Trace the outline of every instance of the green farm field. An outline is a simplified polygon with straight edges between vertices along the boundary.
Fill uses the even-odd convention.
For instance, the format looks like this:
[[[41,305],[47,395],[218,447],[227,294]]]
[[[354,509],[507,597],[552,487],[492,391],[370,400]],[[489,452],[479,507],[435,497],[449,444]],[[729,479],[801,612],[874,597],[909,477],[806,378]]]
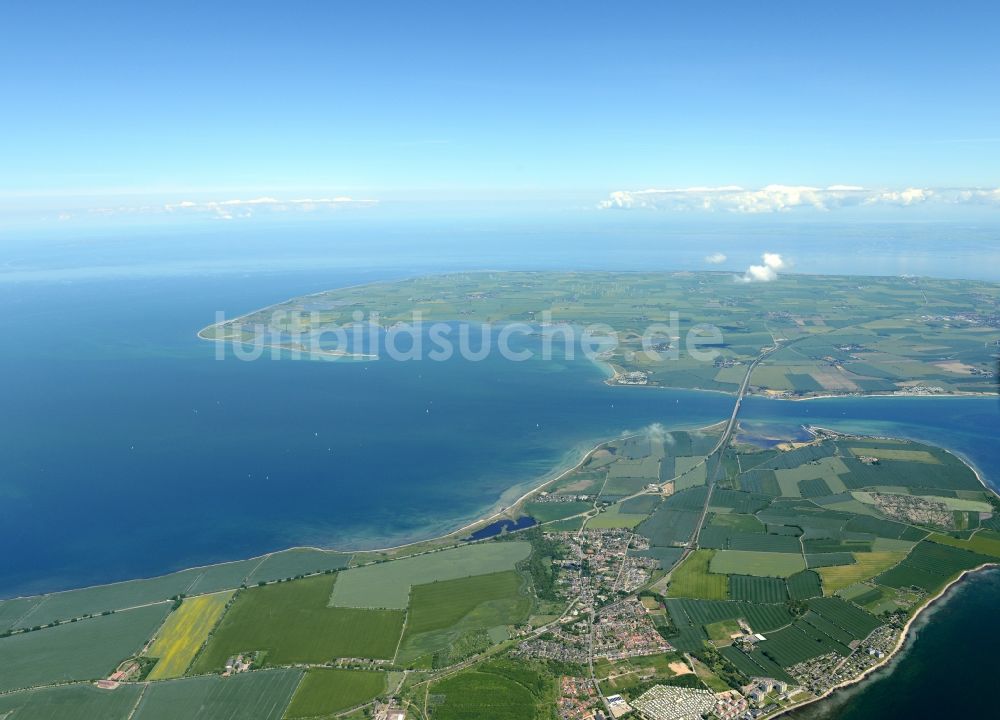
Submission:
[[[917,544],[906,558],[898,565],[878,576],[876,580],[879,584],[894,588],[917,587],[928,593],[934,593],[963,571],[988,563],[995,562],[996,558],[943,544],[924,540]]]
[[[413,586],[409,613],[398,661],[404,663],[422,655],[440,651],[455,643],[462,634],[526,622],[533,603],[526,589],[524,579],[514,570]]]
[[[566,518],[594,509],[590,502],[530,502],[525,504],[524,512],[535,518],[537,522],[542,523]]]
[[[282,331],[290,322],[308,332],[314,310],[323,322],[350,323],[353,312],[378,313],[385,324],[409,320],[415,311],[426,321],[507,322],[550,313],[553,322],[606,323],[624,338],[608,360],[618,369],[648,373],[648,384],[737,392],[743,367],[779,336],[789,344],[757,366],[752,379],[753,391],[798,395],[896,391],[915,380],[941,388],[941,392],[997,392],[988,375],[973,375],[966,369],[991,370],[994,362],[980,326],[974,321],[941,322],[934,317],[977,314],[1000,305],[1000,289],[988,283],[921,278],[919,282],[897,277],[870,279],[861,285],[852,277],[783,275],[774,282],[749,285],[734,284],[730,273],[507,272],[499,274],[482,272],[429,276],[334,290],[285,301],[240,320],[203,330],[204,337],[243,337],[242,325],[270,325]],[[693,321],[713,324],[724,330],[726,345],[719,350],[723,358],[742,365],[721,369],[685,356],[674,360],[644,352],[640,340],[646,325],[670,321],[668,308]],[[914,317],[913,307],[924,308],[921,317]]]
[[[742,514],[730,513],[717,515],[713,516],[708,526],[724,528],[735,532],[748,533],[763,533],[765,529],[764,525],[755,516]]]
[[[716,552],[710,563],[710,573],[723,575],[736,574],[769,577],[786,578],[806,568],[803,556],[790,553],[783,553],[729,550],[721,550]]]
[[[960,539],[937,533],[932,534],[928,539],[937,543],[966,550],[984,555],[1000,558],[1000,533],[992,531],[980,531],[967,540]]]
[[[19,634],[0,639],[0,691],[6,691],[72,681],[100,679],[113,672],[120,662],[139,652],[170,612],[170,603],[162,603]]]
[[[904,560],[907,556],[907,552],[872,552],[870,553],[854,553],[855,563],[843,565],[821,567],[816,569],[822,579],[824,594],[831,595],[848,586],[868,580],[895,566]]]
[[[302,671],[297,669],[272,669],[238,674],[228,678],[204,676],[152,683],[145,689],[142,698],[130,720],[248,720],[277,720],[281,719],[302,676]]]
[[[228,656],[247,651],[265,651],[264,662],[269,665],[327,662],[339,657],[392,658],[401,635],[404,616],[403,611],[327,607],[337,575],[321,575],[304,579],[247,589],[239,593],[192,667],[194,672],[220,672]]]
[[[21,617],[28,613],[42,602],[43,597],[26,597],[0,601],[0,633],[4,632],[13,627]]]
[[[473,670],[465,671],[436,683],[430,689],[430,693],[439,700],[429,715],[434,720],[478,720],[488,718],[492,720],[547,720],[552,717],[550,704],[554,703],[555,697],[552,680],[528,666],[509,662],[496,662],[478,666]]]
[[[648,514],[634,514],[622,512],[622,508],[623,502],[609,507],[603,512],[587,521],[587,528],[592,529],[607,529],[634,528],[647,518]]]
[[[330,596],[330,605],[343,608],[381,608],[402,610],[407,607],[411,585],[512,570],[517,563],[527,558],[531,550],[530,544],[522,541],[498,543],[478,543],[389,562],[354,568],[341,572]]]
[[[786,586],[790,599],[795,600],[801,600],[822,595],[822,586],[821,579],[815,571],[807,570],[786,578]]]
[[[705,625],[704,628],[709,639],[715,642],[731,642],[730,638],[735,633],[739,633],[741,629],[737,620],[728,619]]]
[[[307,548],[296,548],[268,555],[253,571],[247,578],[247,585],[253,585],[259,582],[267,582],[346,568],[351,557],[350,554]]]
[[[307,671],[298,686],[284,716],[285,720],[299,720],[309,718],[327,717],[367,702],[384,693],[387,687],[386,674],[378,671],[352,670],[327,668],[314,668]]]
[[[179,594],[195,595],[237,588],[260,562],[259,558],[182,571],[155,578],[130,581],[44,595],[24,600],[9,601],[21,605],[30,601],[34,607],[23,613],[13,626],[16,629],[33,627],[90,615],[97,615],[109,611],[126,609],[168,600]],[[0,605],[0,619],[7,613],[3,601]]]
[[[111,693],[89,684],[77,684],[51,687],[5,694],[0,694],[0,717],[12,720],[125,720],[138,701],[143,689],[138,685],[126,685]]]
[[[729,595],[731,599],[759,603],[782,603],[788,599],[788,591],[785,581],[776,577],[760,577],[748,575],[729,575]]]
[[[864,447],[848,447],[849,451],[856,457],[868,456],[877,458],[881,460],[887,460],[917,462],[933,464],[941,464],[940,460],[926,450],[916,450],[891,447],[877,447],[868,446]]]
[[[717,551],[709,550],[695,550],[672,572],[668,593],[668,597],[680,597],[722,600],[728,598],[728,578],[724,575],[714,574],[709,571],[710,565],[713,561]]]

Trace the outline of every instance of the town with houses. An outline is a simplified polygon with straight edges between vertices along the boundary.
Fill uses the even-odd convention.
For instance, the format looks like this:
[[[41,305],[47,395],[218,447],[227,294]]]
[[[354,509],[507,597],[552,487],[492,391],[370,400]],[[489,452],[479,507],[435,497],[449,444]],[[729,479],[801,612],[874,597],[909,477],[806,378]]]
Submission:
[[[629,479],[632,496],[607,494],[607,482],[588,484],[575,475],[530,496],[533,512],[563,514],[574,521],[503,533],[498,542],[517,541],[539,553],[542,568],[526,567],[541,612],[505,627],[502,641],[478,645],[438,667],[397,667],[395,680],[371,703],[354,706],[348,720],[434,720],[446,698],[447,678],[497,661],[516,672],[545,673],[549,708],[561,720],[766,720],[853,683],[888,660],[899,647],[912,611],[926,604],[936,586],[924,580],[933,572],[946,581],[954,571],[953,559],[968,563],[989,560],[961,549],[963,527],[993,522],[993,502],[973,498],[973,489],[947,503],[943,496],[902,493],[897,486],[872,484],[834,498],[842,507],[872,508],[877,516],[809,508],[805,498],[776,500],[752,491],[716,488],[715,500],[691,501],[705,490],[676,487],[686,472],[677,460],[673,478],[665,482],[651,474]],[[782,472],[823,473],[848,448],[855,472],[881,474],[903,459],[921,458],[931,474],[944,466],[971,485],[975,473],[940,451],[883,437],[847,435],[810,427],[812,440],[766,454],[747,451],[740,459],[802,457],[799,468]],[[583,476],[593,464],[621,462],[630,473],[649,468],[653,444],[636,435],[596,449],[578,472]],[[864,572],[865,552],[889,571],[908,554],[890,550],[919,543],[933,556],[881,588]],[[689,516],[702,532],[676,531],[667,542],[643,523],[665,507],[668,519]],[[96,686],[109,691],[142,678],[150,660],[142,657],[123,663]],[[259,650],[229,653],[222,678],[248,674],[264,665]],[[759,568],[745,564],[717,572],[710,563],[727,552],[754,558]],[[387,661],[342,658],[338,667],[380,672]],[[660,439],[663,445],[693,451],[695,440],[687,433]],[[739,550],[734,542],[755,543],[772,551]],[[832,540],[849,518],[857,527]],[[703,451],[717,441],[710,435],[698,439]],[[728,529],[756,525],[762,529],[755,534]],[[543,595],[535,584],[540,575],[549,579]],[[802,538],[800,525],[811,529],[814,537]],[[810,488],[807,474],[795,488]],[[797,563],[787,570],[774,563]],[[621,511],[623,505],[646,513]],[[872,552],[876,544],[890,551]],[[876,531],[892,536],[881,541]]]
[[[694,668],[705,668],[696,657],[676,651],[662,631],[665,614],[661,603],[652,596],[636,594],[652,580],[657,562],[634,554],[649,548],[645,538],[627,529],[602,529],[557,534],[567,552],[558,561],[560,594],[577,602],[557,626],[542,635],[521,641],[513,652],[514,657],[553,661],[590,668],[590,676],[564,676],[560,679],[559,720],[616,720],[629,717],[638,720],[755,720],[770,716],[856,679],[891,654],[899,639],[901,628],[891,624],[880,626],[863,641],[855,643],[848,658],[831,652],[788,669],[795,683],[768,677],[752,677],[738,688],[712,690],[692,683],[671,684],[671,680],[699,677]],[[631,687],[630,700],[622,693],[609,691],[616,674],[637,675],[647,689],[637,695]],[[732,644],[749,649],[766,638],[741,618]],[[615,667],[641,667],[643,658],[669,658],[669,678],[656,671],[654,662],[643,672],[615,671]]]

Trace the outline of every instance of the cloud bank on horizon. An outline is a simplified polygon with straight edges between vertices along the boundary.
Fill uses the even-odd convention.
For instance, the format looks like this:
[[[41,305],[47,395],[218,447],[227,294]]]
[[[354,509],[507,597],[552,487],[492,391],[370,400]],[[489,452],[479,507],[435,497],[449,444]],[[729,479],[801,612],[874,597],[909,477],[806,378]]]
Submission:
[[[219,220],[251,218],[259,214],[274,214],[296,212],[307,213],[373,206],[378,204],[377,200],[355,198],[344,196],[294,199],[281,199],[267,196],[245,199],[207,200],[201,201],[185,200],[180,202],[91,208],[76,213],[60,212],[59,220],[69,220],[77,214],[105,216],[155,215],[200,215]]]
[[[243,200],[239,199],[203,202],[185,201],[174,204],[166,204],[163,208],[165,212],[198,212],[214,214],[219,219],[229,220],[238,217],[251,217],[255,210],[266,210],[272,212],[285,212],[292,210],[308,212],[326,209],[334,209],[355,206],[369,206],[377,203],[373,200],[358,200],[350,197],[340,196],[332,198],[308,198],[292,200],[281,200],[271,197],[261,197]]]
[[[1000,188],[933,188],[875,189],[852,185],[834,185],[823,187],[771,184],[758,189],[747,189],[737,185],[710,187],[704,186],[674,189],[625,190],[613,192],[597,206],[602,209],[640,209],[682,211],[718,211],[751,214],[785,212],[800,208],[828,211],[852,207],[881,206],[907,207],[933,204],[944,205],[986,205],[1000,207]]]

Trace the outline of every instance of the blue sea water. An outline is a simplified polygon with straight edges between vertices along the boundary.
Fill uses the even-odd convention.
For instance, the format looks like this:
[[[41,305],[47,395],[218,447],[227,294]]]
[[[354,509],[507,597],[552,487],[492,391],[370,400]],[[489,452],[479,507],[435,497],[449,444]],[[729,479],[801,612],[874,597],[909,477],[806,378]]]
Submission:
[[[721,394],[616,392],[603,384],[601,371],[587,361],[513,363],[492,354],[486,361],[338,362],[215,359],[215,346],[194,336],[222,307],[232,315],[300,292],[362,281],[365,276],[324,274],[320,277],[284,276],[141,279],[0,288],[11,311],[0,327],[10,341],[0,357],[5,411],[0,417],[0,546],[15,549],[0,567],[0,594],[9,595],[152,575],[182,567],[249,556],[292,545],[309,544],[354,549],[420,539],[460,526],[500,500],[511,488],[540,477],[594,441],[658,421],[673,426],[705,425],[726,416],[731,401]]]
[[[276,244],[274,230],[227,243],[207,233],[176,237],[117,237],[4,243],[0,275],[0,527],[0,597],[138,577],[300,544],[369,547],[425,537],[456,528],[524,485],[570,461],[599,439],[658,422],[671,427],[698,427],[727,417],[732,399],[721,394],[606,387],[599,369],[586,361],[443,363],[260,361],[215,360],[214,347],[194,336],[221,309],[231,316],[296,295],[351,284],[458,268],[607,268],[697,269],[705,252],[723,250],[736,270],[766,250],[781,250],[801,272],[921,273],[1000,280],[997,245],[989,228],[879,227],[744,229],[626,228],[589,231],[493,229],[470,241],[458,232],[428,232],[416,244],[409,230],[388,241],[380,235],[288,237]],[[915,717],[925,709],[926,688],[934,686],[941,711],[988,713],[989,705],[964,702],[994,679],[992,615],[998,597],[996,575],[969,581],[921,633],[893,671],[803,713],[803,717]],[[994,488],[1000,481],[1000,407],[995,399],[834,399],[792,403],[753,399],[746,401],[741,418],[762,435],[791,432],[806,424],[925,440],[961,453]],[[969,652],[972,635],[977,655],[958,672],[941,672],[941,658]]]
[[[15,549],[0,567],[0,594],[6,596],[158,574],[182,567],[245,557],[293,545],[368,548],[420,539],[461,526],[501,500],[513,488],[534,481],[601,439],[658,422],[670,427],[700,427],[728,416],[732,400],[724,394],[607,387],[601,371],[587,360],[510,362],[494,354],[484,361],[338,362],[215,359],[215,346],[194,336],[221,309],[232,315],[296,294],[394,275],[386,269],[367,272],[219,275],[0,285],[0,298],[9,310],[0,323],[6,342],[0,361],[5,410],[0,417],[0,546]],[[995,400],[866,398],[789,403],[751,399],[742,413],[747,420],[795,427],[808,422],[934,441],[967,455],[991,480],[1000,477],[1000,453],[994,440],[1000,415]]]
[[[944,447],[962,457],[978,470],[983,480],[996,490],[1000,484],[1000,401],[996,398],[942,397],[866,397],[830,398],[802,401],[772,401],[752,396],[745,401],[740,418],[767,423],[772,426],[805,424],[864,434],[904,437]]]
[[[1000,626],[994,620],[1000,589],[1000,570],[993,569],[967,577],[914,623],[914,629],[901,654],[886,667],[855,686],[836,693],[828,699],[789,714],[790,720],[911,720],[917,718],[987,718],[996,715],[996,704],[991,688],[996,679],[996,649],[1000,641]]]

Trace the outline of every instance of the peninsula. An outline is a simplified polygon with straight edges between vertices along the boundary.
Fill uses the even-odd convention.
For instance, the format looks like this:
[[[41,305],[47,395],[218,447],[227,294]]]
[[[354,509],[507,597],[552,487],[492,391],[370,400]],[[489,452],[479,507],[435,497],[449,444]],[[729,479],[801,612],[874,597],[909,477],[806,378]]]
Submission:
[[[298,353],[308,352],[304,338],[315,339],[311,353],[317,356],[372,358],[372,333],[406,326],[453,322],[501,329],[517,322],[543,338],[564,341],[568,328],[584,333],[598,346],[597,359],[610,366],[609,383],[737,392],[751,364],[766,347],[781,346],[756,366],[747,386],[748,393],[784,398],[876,394],[922,395],[996,394],[1000,329],[1000,286],[991,283],[927,278],[784,275],[774,282],[748,283],[724,272],[627,273],[623,272],[479,272],[420,277],[333,290],[295,298],[204,328],[198,336],[225,343],[257,343]],[[689,337],[713,356],[709,361],[691,352]]]

